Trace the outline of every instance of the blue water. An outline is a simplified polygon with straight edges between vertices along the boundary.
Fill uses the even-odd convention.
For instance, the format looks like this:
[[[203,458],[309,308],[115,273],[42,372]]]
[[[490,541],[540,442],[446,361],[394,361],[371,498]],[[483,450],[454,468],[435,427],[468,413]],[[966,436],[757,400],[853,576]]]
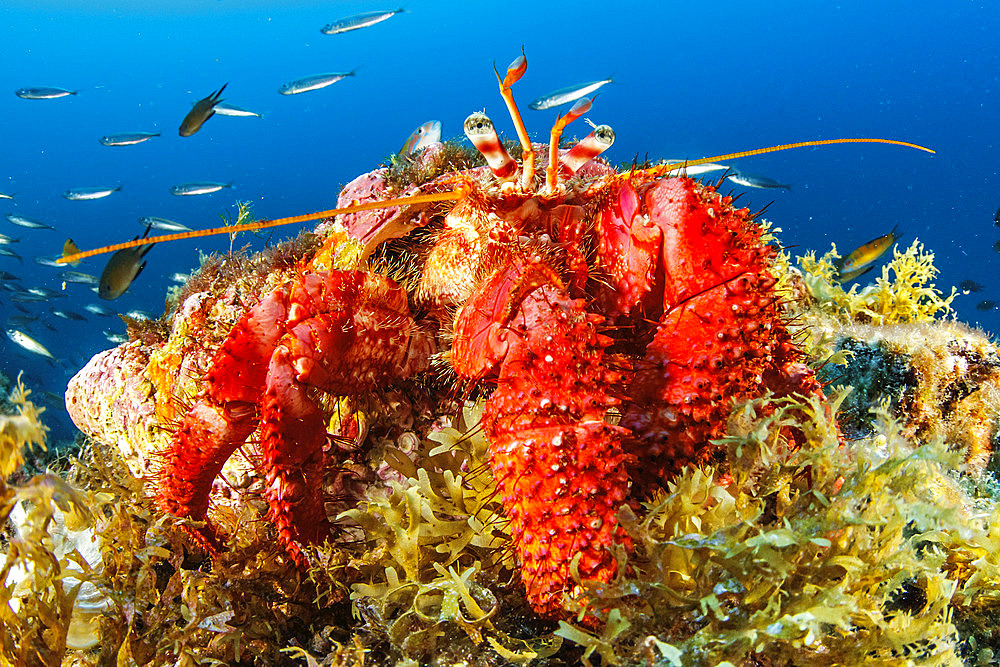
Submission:
[[[801,140],[858,136],[889,137],[931,146],[937,155],[877,144],[806,149],[738,161],[738,168],[794,185],[791,191],[747,190],[742,200],[755,209],[770,203],[766,216],[784,230],[780,238],[797,253],[836,244],[844,252],[899,225],[905,243],[918,236],[935,254],[942,288],[972,278],[986,289],[957,299],[958,318],[1000,332],[1000,312],[975,309],[981,299],[1000,300],[993,216],[1000,203],[1000,174],[996,152],[1000,117],[1000,14],[990,2],[636,2],[405,2],[406,12],[365,30],[327,37],[318,30],[327,23],[355,12],[397,8],[390,3],[205,0],[106,2],[102,0],[5,0],[0,7],[3,66],[0,70],[0,192],[17,193],[14,202],[0,200],[0,215],[13,212],[51,223],[58,231],[21,229],[0,218],[0,232],[22,238],[14,247],[25,263],[0,256],[0,269],[20,275],[24,285],[60,289],[59,269],[37,265],[34,256],[58,254],[67,235],[85,248],[126,240],[140,233],[139,215],[165,216],[196,228],[217,226],[238,199],[252,202],[258,218],[280,217],[333,208],[340,185],[383,162],[422,121],[441,119],[446,138],[461,134],[461,123],[470,112],[485,109],[507,136],[514,136],[493,75],[526,49],[529,71],[515,89],[530,133],[543,140],[558,110],[530,111],[526,102],[554,88],[613,75],[616,83],[603,88],[588,118],[614,127],[618,140],[606,156],[615,163],[646,157],[699,157]],[[88,315],[83,305],[100,301],[85,286],[69,284],[64,299],[25,306],[39,314],[56,305],[86,314],[88,322],[70,322],[45,314],[28,330],[60,359],[53,365],[0,337],[1,370],[12,375],[23,369],[31,387],[61,394],[68,378],[95,353],[110,346],[101,330],[125,331],[120,320]],[[160,314],[171,274],[197,267],[199,252],[228,251],[230,240],[224,236],[156,246],[130,292],[108,305],[122,312],[137,308]],[[263,113],[263,119],[214,117],[192,138],[179,138],[176,129],[192,104],[227,82],[226,101]],[[357,69],[357,75],[325,89],[290,97],[276,93],[282,83],[314,73]],[[197,180],[232,181],[235,189],[198,197],[173,197],[169,186]],[[97,143],[105,133],[159,130],[163,135],[138,146],[111,148]],[[42,85],[79,89],[77,97],[40,101],[18,99],[14,89]],[[103,200],[74,202],[60,196],[67,188],[119,184],[122,190]],[[0,319],[17,314],[7,292],[0,292]],[[88,260],[75,269],[101,274],[105,257]],[[265,239],[243,234],[235,244],[262,248]],[[298,227],[277,229],[274,239],[297,234]],[[64,414],[53,425],[69,433]]]

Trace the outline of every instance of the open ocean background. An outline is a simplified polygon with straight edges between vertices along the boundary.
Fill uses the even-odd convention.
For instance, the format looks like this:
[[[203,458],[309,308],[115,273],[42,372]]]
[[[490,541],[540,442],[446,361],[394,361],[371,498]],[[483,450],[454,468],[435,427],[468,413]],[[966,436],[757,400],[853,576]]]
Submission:
[[[403,13],[370,28],[328,37],[319,28],[354,12],[399,8],[389,3],[205,0],[107,2],[103,0],[4,0],[0,7],[0,147],[0,192],[16,194],[14,201],[0,200],[0,232],[22,239],[12,247],[24,261],[0,256],[0,269],[18,275],[23,285],[62,290],[57,269],[34,263],[35,256],[58,255],[67,236],[85,249],[130,239],[142,232],[139,216],[163,216],[198,229],[218,226],[237,200],[250,201],[258,218],[276,218],[333,208],[340,185],[386,161],[421,122],[439,118],[445,139],[459,135],[466,115],[484,108],[504,136],[515,137],[491,66],[504,70],[525,46],[529,71],[513,89],[532,137],[544,141],[560,109],[531,111],[527,102],[558,87],[612,76],[587,118],[613,126],[617,142],[604,156],[615,164],[644,159],[701,157],[802,140],[848,137],[885,137],[927,145],[938,154],[880,145],[855,145],[796,150],[734,162],[742,170],[792,184],[791,191],[732,188],[753,211],[770,203],[765,216],[782,229],[781,239],[796,254],[837,244],[841,254],[899,225],[902,250],[917,236],[934,253],[942,292],[968,278],[984,285],[984,291],[960,296],[955,303],[958,319],[1000,332],[1000,311],[978,311],[977,302],[1000,299],[995,213],[1000,205],[1000,37],[1000,8],[993,2],[671,2],[597,3],[409,1]],[[228,251],[227,235],[156,246],[147,256],[148,265],[125,296],[103,303],[85,285],[67,284],[62,299],[22,305],[40,318],[24,329],[60,359],[52,364],[0,336],[0,370],[13,377],[23,369],[29,388],[61,395],[69,378],[97,352],[112,346],[102,331],[125,332],[120,319],[90,315],[83,306],[97,302],[123,313],[136,308],[160,315],[171,274],[196,268],[200,252]],[[180,138],[176,130],[192,104],[228,82],[225,100],[263,114],[263,119],[214,116],[191,138]],[[358,69],[356,75],[322,90],[287,97],[276,93],[280,84],[312,74]],[[167,192],[171,185],[202,180],[233,182],[235,188],[204,196],[178,197]],[[16,88],[53,85],[80,91],[75,97],[37,101],[17,98]],[[163,134],[135,147],[104,147],[98,141],[102,135],[139,130]],[[97,201],[68,201],[60,195],[69,188],[120,184],[123,190]],[[299,233],[296,225],[256,237],[242,233],[234,245],[253,247]],[[58,438],[73,434],[59,401],[51,398],[47,418]],[[10,212],[48,222],[58,231],[22,229],[1,217]],[[66,321],[48,313],[52,306],[86,314],[86,322]],[[99,275],[108,259],[103,255],[71,268]],[[0,291],[0,319],[19,314],[6,291]],[[582,136],[590,130],[579,120],[567,133]]]

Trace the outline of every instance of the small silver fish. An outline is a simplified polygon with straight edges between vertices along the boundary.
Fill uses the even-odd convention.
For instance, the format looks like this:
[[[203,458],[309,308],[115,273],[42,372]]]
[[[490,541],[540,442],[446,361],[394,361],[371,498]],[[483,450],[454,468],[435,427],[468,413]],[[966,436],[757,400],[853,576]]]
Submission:
[[[54,229],[53,227],[47,224],[27,217],[14,214],[6,214],[6,219],[13,224],[26,228],[35,229]]]
[[[59,261],[62,255],[56,255],[54,256],[38,256],[34,258],[35,263],[43,266],[47,266],[57,268],[61,268],[65,266],[65,264]]]
[[[104,330],[103,332],[107,340],[112,343],[119,344],[126,342],[128,340],[126,335],[118,333],[113,332],[110,330]]]
[[[86,321],[85,317],[73,311],[63,309],[51,308],[50,312],[54,315],[63,319],[79,321]]]
[[[63,197],[69,200],[76,201],[101,199],[121,190],[122,184],[112,188],[106,187],[91,187],[73,188],[61,193]]]
[[[181,124],[178,131],[179,135],[183,137],[189,137],[196,133],[201,127],[215,112],[214,107],[221,101],[220,96],[228,84],[228,82],[219,89],[208,96],[196,102],[190,112],[186,115]]]
[[[766,177],[751,175],[740,172],[737,172],[727,176],[727,179],[736,184],[741,186],[765,189],[783,189],[790,190],[791,186]]]
[[[57,360],[43,345],[33,338],[19,329],[12,328],[8,328],[4,331],[9,339],[24,349],[34,354],[42,356],[54,361]]]
[[[375,11],[357,14],[342,18],[328,24],[321,29],[322,33],[329,35],[339,34],[371,26],[386,20],[399,13],[404,12],[403,8],[392,11]]]
[[[9,244],[19,242],[20,239],[8,236],[4,234],[0,234],[0,244]]]
[[[198,195],[214,193],[224,188],[232,188],[232,182],[227,183],[209,182],[195,182],[173,186],[169,190],[171,194],[182,196]]]
[[[349,76],[354,76],[355,71],[344,73],[333,73],[319,74],[288,82],[279,87],[278,92],[283,95],[294,95],[327,87]]]
[[[4,245],[0,245],[0,256],[4,256],[9,257],[16,258],[18,261],[23,262],[23,258],[19,255]]]
[[[145,255],[153,248],[155,244],[149,244],[119,250],[112,255],[104,269],[100,278],[98,288],[98,295],[101,299],[114,300],[123,294],[141,272],[146,264],[144,260]],[[142,238],[147,238],[150,229],[148,226]]]
[[[63,298],[67,296],[66,294],[44,287],[37,286],[27,288],[24,292],[38,296],[44,299]]]
[[[15,327],[29,327],[38,320],[38,315],[20,314],[22,315],[13,315],[7,318],[6,322],[7,326],[13,325]]]
[[[28,87],[26,88],[21,88],[15,91],[15,95],[23,99],[39,100],[46,99],[54,99],[73,95],[77,95],[78,91],[71,90],[55,87]]]
[[[134,309],[129,311],[124,315],[133,319],[147,321],[155,319],[153,315],[145,311],[138,309]]]
[[[14,194],[8,194],[1,192],[0,193],[0,199],[4,199],[13,200],[14,198]]]
[[[536,110],[543,110],[569,103],[588,95],[605,85],[613,82],[613,78],[610,77],[606,79],[579,84],[562,88],[541,96],[529,103],[530,108]]]
[[[153,216],[144,216],[139,218],[139,222],[145,226],[164,231],[170,231],[174,232],[183,231],[191,231],[191,228],[177,222],[164,218]]]
[[[20,303],[35,303],[45,301],[48,299],[43,296],[31,293],[27,291],[18,291],[11,294],[10,299],[12,301]]]
[[[77,271],[66,270],[59,273],[59,278],[64,282],[78,284],[98,284],[99,281],[97,277],[91,274]]]
[[[713,163],[706,163],[697,165],[685,166],[678,166],[674,171],[684,173],[688,176],[694,176],[728,169],[729,167],[725,165]],[[683,165],[686,160],[678,159],[661,160],[660,163],[665,165],[674,164]]]
[[[133,132],[129,133],[119,133],[110,135],[106,135],[100,138],[100,143],[105,146],[127,146],[142,143],[154,137],[162,136],[160,132]]]
[[[173,282],[180,284],[184,284],[187,283],[191,276],[188,274],[177,272],[175,272],[168,278]]]
[[[96,303],[92,303],[85,306],[84,305],[84,309],[91,313],[96,315],[105,317],[109,317],[114,315],[114,311]]]
[[[419,126],[407,139],[397,154],[404,155],[414,154],[431,144],[440,142],[442,125],[440,121],[436,120],[430,120]]]
[[[220,101],[214,107],[215,113],[222,116],[239,117],[254,117],[263,118],[262,114],[248,110],[244,108],[235,105]]]

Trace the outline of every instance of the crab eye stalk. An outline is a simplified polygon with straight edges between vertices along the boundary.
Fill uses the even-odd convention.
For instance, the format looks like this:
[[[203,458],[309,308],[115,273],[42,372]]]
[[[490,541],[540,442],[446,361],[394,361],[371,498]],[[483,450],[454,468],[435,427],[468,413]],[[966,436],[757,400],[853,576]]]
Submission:
[[[517,164],[509,154],[500,141],[492,122],[485,114],[479,112],[469,115],[464,123],[465,134],[485,158],[493,173],[499,178],[508,179],[514,176],[517,170]]]
[[[563,177],[571,176],[585,164],[605,151],[614,143],[615,135],[611,127],[607,125],[599,125],[560,159],[560,172]]]

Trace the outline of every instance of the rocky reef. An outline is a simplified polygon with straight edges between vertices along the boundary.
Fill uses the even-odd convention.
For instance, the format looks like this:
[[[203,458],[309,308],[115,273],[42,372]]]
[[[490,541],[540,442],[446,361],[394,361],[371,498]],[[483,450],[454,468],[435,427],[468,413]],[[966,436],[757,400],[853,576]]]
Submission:
[[[44,426],[26,391],[15,388],[12,414],[0,417],[0,517],[6,523],[0,664],[308,665],[393,664],[646,664],[667,665],[992,664],[1000,643],[995,630],[1000,601],[1000,497],[991,464],[1000,413],[1000,352],[987,335],[946,318],[952,298],[936,289],[933,256],[916,243],[895,255],[872,285],[847,289],[836,280],[836,253],[779,259],[775,268],[797,340],[824,381],[826,397],[764,397],[732,405],[718,466],[686,467],[662,493],[621,506],[616,516],[625,539],[615,555],[620,569],[610,582],[577,581],[583,595],[566,600],[569,620],[541,621],[526,603],[502,510],[489,470],[479,397],[457,395],[446,378],[417,378],[359,398],[323,398],[340,464],[326,476],[326,511],[337,527],[332,540],[307,550],[309,568],[298,569],[275,543],[254,441],[232,458],[212,488],[209,518],[226,542],[211,559],[191,536],[197,523],[164,514],[153,500],[160,456],[183,404],[162,396],[194,396],[208,362],[206,340],[218,342],[245,310],[237,295],[243,290],[264,291],[286,279],[297,256],[316,250],[317,240],[306,234],[260,255],[211,257],[173,300],[173,308],[161,322],[132,324],[130,342],[96,356],[79,377],[108,377],[114,390],[70,390],[67,407],[90,438],[67,474],[13,477],[27,449],[44,444]]]

